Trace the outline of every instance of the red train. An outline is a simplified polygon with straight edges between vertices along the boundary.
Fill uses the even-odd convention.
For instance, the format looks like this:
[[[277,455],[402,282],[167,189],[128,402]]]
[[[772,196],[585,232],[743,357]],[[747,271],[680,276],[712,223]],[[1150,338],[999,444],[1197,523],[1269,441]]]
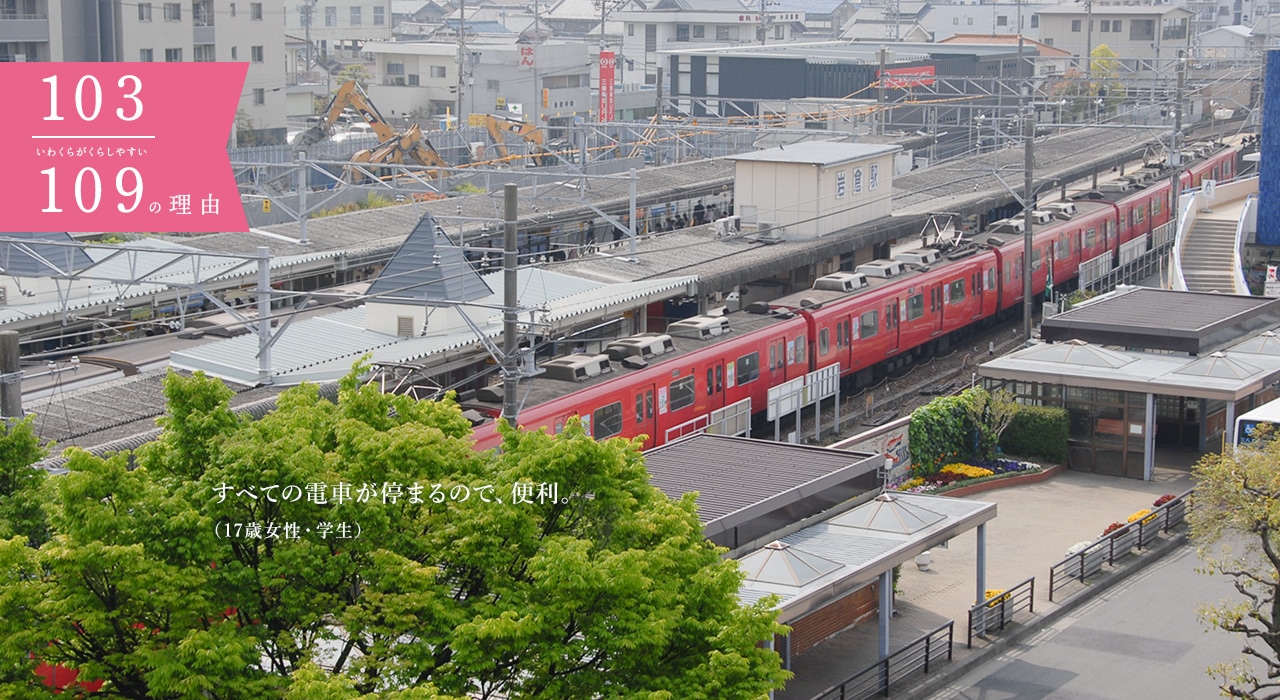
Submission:
[[[700,316],[671,323],[665,333],[649,333],[608,343],[605,355],[576,354],[543,362],[544,375],[521,382],[519,423],[525,428],[560,431],[571,416],[579,415],[595,438],[646,436],[645,447],[659,445],[702,426],[711,412],[750,398],[751,413],[764,411],[768,389],[838,362],[843,380],[864,385],[878,374],[944,348],[957,332],[1023,306],[1024,242],[1021,216],[996,223],[970,243],[941,256],[935,251],[916,251],[911,261],[878,261],[819,279],[811,289],[725,316]],[[1175,218],[1170,176],[1153,167],[1143,168],[1076,199],[1041,205],[1033,230],[1033,294],[1043,293],[1050,260],[1055,287],[1076,278],[1081,263],[1107,254],[1114,261],[1125,245]],[[1237,149],[1204,151],[1181,175],[1182,189],[1198,187],[1202,179],[1227,180],[1235,175]],[[488,415],[497,415],[501,402],[501,388],[478,391],[475,405]],[[477,449],[496,447],[500,442],[491,419],[475,428]]]

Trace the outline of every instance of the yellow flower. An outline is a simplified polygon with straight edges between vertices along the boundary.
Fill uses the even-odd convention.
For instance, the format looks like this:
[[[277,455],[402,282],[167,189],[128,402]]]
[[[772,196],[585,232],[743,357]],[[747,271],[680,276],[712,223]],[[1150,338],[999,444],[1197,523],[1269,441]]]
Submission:
[[[1144,518],[1152,513],[1152,511],[1148,509],[1142,509],[1130,515],[1127,520],[1128,523],[1133,523]]]
[[[958,474],[967,478],[979,478],[994,475],[991,470],[962,463],[952,463],[944,466],[941,470],[943,472]]]

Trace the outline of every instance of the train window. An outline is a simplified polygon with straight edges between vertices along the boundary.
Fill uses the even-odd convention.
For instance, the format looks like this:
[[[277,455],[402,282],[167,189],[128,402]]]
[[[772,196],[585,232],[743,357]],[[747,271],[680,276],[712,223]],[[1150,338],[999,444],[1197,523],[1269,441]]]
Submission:
[[[723,382],[723,377],[724,373],[723,369],[723,365],[717,364],[715,368],[715,388],[718,393],[724,390]]]
[[[651,389],[646,391],[645,396],[645,405],[646,417],[651,420],[654,416],[654,393]]]
[[[760,371],[759,352],[754,352],[738,358],[735,363],[736,381],[738,385],[746,384],[755,380],[759,377]]]
[[[1038,249],[1032,249],[1032,270],[1037,272],[1040,268],[1041,262],[1041,251]]]
[[[798,335],[795,341],[795,363],[807,363],[807,344],[805,335]]]
[[[1007,284],[1011,283],[1012,280],[1011,275],[1011,263],[1007,259],[1004,263],[1004,282]]]
[[[1092,248],[1096,245],[1097,239],[1097,232],[1096,228],[1090,228],[1085,231],[1084,238],[1084,247],[1088,248]]]
[[[777,351],[776,346],[771,344],[769,350],[769,370],[772,371],[776,368],[777,364]]]
[[[708,367],[706,374],[706,392],[708,396],[712,396],[714,393],[713,369]]]
[[[672,412],[694,405],[696,398],[696,381],[694,376],[690,376],[672,382],[669,386],[669,393],[670,409]]]
[[[861,327],[861,338],[863,339],[871,337],[877,334],[878,330],[878,310],[871,310],[861,315],[860,321]]]
[[[950,303],[957,303],[964,300],[965,292],[965,288],[964,279],[956,280],[950,283],[949,288]]]
[[[621,434],[623,425],[623,411],[621,402],[616,402],[594,411],[592,418],[593,436],[597,439],[602,439]]]
[[[1138,223],[1142,223],[1145,219],[1145,215],[1146,205],[1144,204],[1135,209],[1136,219]]]
[[[829,329],[820,329],[819,336],[819,343],[818,352],[819,356],[824,356],[829,353],[830,337]]]
[[[924,315],[924,294],[915,294],[915,296],[906,298],[906,320],[913,321]]]
[[[986,290],[995,290],[996,286],[996,272],[995,268],[988,268],[986,271]]]
[[[643,394],[637,394],[635,401],[635,419],[637,424],[641,424],[644,419],[644,405]]]
[[[1164,199],[1163,195],[1159,197],[1153,198],[1152,203],[1152,215],[1157,216],[1161,214],[1163,209],[1163,205]]]
[[[1064,237],[1055,241],[1054,250],[1054,255],[1056,259],[1065,259],[1070,255],[1066,238]]]

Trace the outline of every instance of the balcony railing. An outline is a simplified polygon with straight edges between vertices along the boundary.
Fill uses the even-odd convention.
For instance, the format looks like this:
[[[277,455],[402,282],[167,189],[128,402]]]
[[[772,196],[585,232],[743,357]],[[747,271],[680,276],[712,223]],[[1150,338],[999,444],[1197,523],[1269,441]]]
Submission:
[[[4,10],[0,10],[0,20],[48,20],[48,13],[22,13]]]

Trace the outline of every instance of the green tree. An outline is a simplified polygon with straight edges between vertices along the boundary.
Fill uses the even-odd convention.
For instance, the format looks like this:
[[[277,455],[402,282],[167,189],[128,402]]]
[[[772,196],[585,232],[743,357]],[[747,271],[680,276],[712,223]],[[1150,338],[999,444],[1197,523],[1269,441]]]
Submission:
[[[992,393],[979,386],[962,392],[963,407],[971,423],[979,434],[977,456],[984,458],[991,458],[1000,442],[1001,437],[1021,408],[1012,392],[1002,389]]]
[[[41,446],[33,427],[33,417],[0,425],[0,540],[16,536],[25,537],[29,546],[37,547],[49,539],[48,523],[40,506],[40,489],[46,474],[43,469],[35,469],[30,466],[44,457],[47,451]]]
[[[1222,696],[1252,700],[1280,697],[1280,440],[1264,440],[1255,447],[1247,447],[1223,454],[1207,454],[1192,470],[1197,485],[1190,517],[1192,537],[1205,564],[1203,572],[1230,579],[1241,598],[1201,606],[1199,615],[1205,624],[1243,637],[1242,657],[1208,669],[1219,679]]]
[[[782,629],[768,600],[744,608],[735,597],[743,574],[703,537],[692,495],[674,502],[649,484],[638,442],[596,442],[575,422],[556,437],[505,429],[502,452],[472,450],[469,424],[453,401],[419,402],[357,385],[354,372],[343,381],[336,405],[305,384],[281,394],[277,410],[256,422],[242,420],[227,410],[228,390],[203,375],[165,380],[170,407],[162,438],[141,450],[133,471],[122,454],[105,459],[70,450],[67,475],[53,478],[42,492],[55,537],[36,550],[17,537],[0,543],[0,598],[7,613],[0,618],[0,689],[26,692],[37,660],[71,666],[119,696],[133,698],[397,698],[538,697],[760,698],[788,678],[776,654],[757,645]],[[359,530],[359,537],[338,537],[340,525]],[[349,498],[338,499],[340,484],[349,484]],[[323,539],[321,522],[334,526]]]
[[[366,66],[360,63],[354,63],[346,66],[337,74],[337,84],[340,85],[352,80],[356,81],[360,88],[367,91],[369,83],[373,78]]]

